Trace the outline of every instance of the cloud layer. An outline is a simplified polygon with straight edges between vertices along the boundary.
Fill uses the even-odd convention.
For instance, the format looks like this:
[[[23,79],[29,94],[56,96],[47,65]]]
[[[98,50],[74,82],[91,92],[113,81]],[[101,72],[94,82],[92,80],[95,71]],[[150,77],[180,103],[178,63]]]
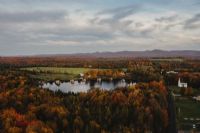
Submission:
[[[66,53],[89,52],[104,51],[139,50],[162,49],[172,50],[175,49],[177,50],[190,49],[200,50],[200,40],[199,36],[200,32],[200,4],[193,4],[199,2],[196,0],[186,1],[188,0],[169,0],[164,6],[160,0],[150,0],[142,3],[137,0],[133,1],[125,0],[124,2],[109,0],[100,2],[96,0],[88,0],[84,2],[81,0],[76,0],[73,2],[66,0],[59,0],[56,2],[52,0],[37,1],[14,0],[10,2],[2,0],[0,11],[0,55],[14,55],[45,54]],[[176,7],[177,2],[183,2],[177,6]]]

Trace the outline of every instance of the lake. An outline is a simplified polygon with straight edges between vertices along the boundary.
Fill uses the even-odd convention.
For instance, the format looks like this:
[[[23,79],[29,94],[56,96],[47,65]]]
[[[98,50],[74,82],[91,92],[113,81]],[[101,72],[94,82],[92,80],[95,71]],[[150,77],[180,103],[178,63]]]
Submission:
[[[73,83],[71,82],[62,82],[58,84],[54,83],[56,82],[50,83],[46,83],[42,84],[41,88],[47,88],[53,91],[57,91],[59,90],[63,92],[63,93],[74,92],[74,93],[81,92],[87,92],[89,89],[94,88],[98,88],[106,90],[110,90],[122,87],[126,87],[132,85],[134,85],[134,83],[130,82],[132,83],[125,82],[125,80],[120,80],[118,81],[113,81],[107,82],[109,81],[93,82],[82,82],[74,81]]]

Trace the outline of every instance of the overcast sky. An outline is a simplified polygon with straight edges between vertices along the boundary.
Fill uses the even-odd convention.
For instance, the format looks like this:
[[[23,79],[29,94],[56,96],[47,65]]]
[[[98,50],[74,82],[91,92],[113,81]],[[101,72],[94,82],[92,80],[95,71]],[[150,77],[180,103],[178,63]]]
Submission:
[[[46,54],[77,53],[81,53],[101,51],[128,51],[162,49],[165,50],[200,50],[200,0],[141,0],[115,0],[0,0],[0,55],[23,55]]]

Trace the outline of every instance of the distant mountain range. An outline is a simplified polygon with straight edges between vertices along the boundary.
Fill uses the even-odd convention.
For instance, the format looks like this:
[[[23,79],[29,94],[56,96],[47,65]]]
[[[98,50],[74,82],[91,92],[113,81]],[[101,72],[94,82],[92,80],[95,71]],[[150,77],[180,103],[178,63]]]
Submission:
[[[129,51],[111,52],[104,52],[86,53],[68,54],[62,54],[44,55],[37,55],[37,57],[58,57],[60,56],[65,57],[69,57],[86,58],[118,58],[122,57],[133,58],[151,58],[172,57],[181,57],[192,58],[196,58],[200,59],[200,51],[190,50],[176,50],[172,51],[158,50],[148,50],[146,51]]]
[[[67,58],[104,58],[159,58],[176,57],[191,58],[196,59],[200,59],[200,51],[196,50],[175,50],[171,51],[161,50],[149,50],[145,51],[128,51],[110,52],[104,52],[86,53],[66,54],[54,54],[36,55],[18,56],[10,56],[4,57],[6,56],[0,56],[0,58],[16,58],[14,57],[21,58],[27,57],[29,58],[33,57],[34,58],[48,58],[60,58],[58,57]]]

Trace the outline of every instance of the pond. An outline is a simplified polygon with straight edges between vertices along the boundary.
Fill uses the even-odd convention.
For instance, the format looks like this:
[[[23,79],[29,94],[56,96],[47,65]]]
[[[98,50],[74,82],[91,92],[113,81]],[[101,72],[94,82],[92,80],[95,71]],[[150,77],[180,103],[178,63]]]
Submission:
[[[46,88],[51,90],[53,91],[57,91],[59,90],[63,92],[63,93],[74,92],[74,93],[81,92],[86,92],[90,89],[94,88],[98,88],[106,90],[110,90],[122,87],[125,87],[130,86],[136,84],[132,82],[129,83],[124,81],[126,80],[120,80],[118,81],[111,81],[107,82],[109,81],[91,82],[85,82],[81,81],[81,82],[76,81],[70,82],[62,82],[58,84],[54,83],[56,82],[50,83],[46,83],[42,84],[41,88]]]

